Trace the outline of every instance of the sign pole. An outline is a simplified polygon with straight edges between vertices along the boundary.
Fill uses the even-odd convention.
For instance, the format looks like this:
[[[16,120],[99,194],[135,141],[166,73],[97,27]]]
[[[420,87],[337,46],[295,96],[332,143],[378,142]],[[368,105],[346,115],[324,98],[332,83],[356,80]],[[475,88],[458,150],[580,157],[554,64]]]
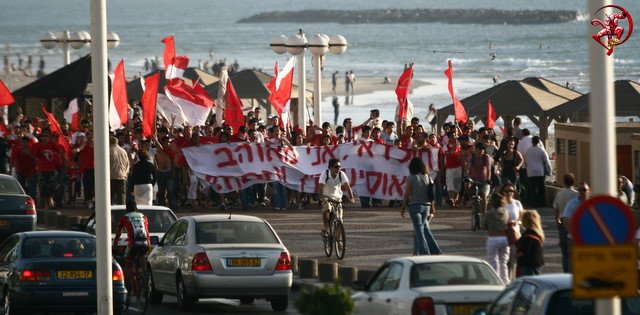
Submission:
[[[616,161],[615,140],[613,79],[614,75],[613,66],[613,57],[606,55],[602,47],[590,37],[587,37],[590,72],[590,78],[591,92],[589,101],[591,122],[591,144],[590,149],[591,161],[590,170],[592,182],[593,195],[607,195],[614,196],[616,189],[616,182],[614,166]],[[621,314],[620,301],[619,297],[595,300],[596,314],[601,315],[609,314],[614,315]],[[593,14],[603,6],[611,4],[611,0],[588,0],[588,13]],[[590,23],[584,23],[588,25],[588,34],[592,34],[593,29]]]

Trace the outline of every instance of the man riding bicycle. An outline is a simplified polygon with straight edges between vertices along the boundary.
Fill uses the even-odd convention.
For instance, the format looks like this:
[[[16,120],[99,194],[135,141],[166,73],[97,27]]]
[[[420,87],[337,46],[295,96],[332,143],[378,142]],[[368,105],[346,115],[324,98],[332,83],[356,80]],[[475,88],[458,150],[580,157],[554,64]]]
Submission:
[[[331,210],[336,211],[337,216],[341,218],[342,206],[341,202],[343,194],[342,190],[344,189],[348,192],[349,201],[353,203],[353,193],[346,174],[341,169],[340,159],[329,159],[329,167],[325,172],[321,173],[319,180],[319,196],[323,203],[322,209],[323,219],[323,228],[322,233],[325,235],[328,227],[329,211]]]
[[[126,213],[118,219],[118,226],[115,237],[113,241],[113,248],[116,249],[123,229],[127,234],[127,246],[124,253],[125,271],[129,274],[125,274],[125,279],[131,279],[131,275],[133,275],[135,266],[140,266],[146,273],[146,267],[145,256],[151,244],[149,231],[148,218],[143,214],[138,211],[137,205],[132,198],[128,198],[126,205]]]

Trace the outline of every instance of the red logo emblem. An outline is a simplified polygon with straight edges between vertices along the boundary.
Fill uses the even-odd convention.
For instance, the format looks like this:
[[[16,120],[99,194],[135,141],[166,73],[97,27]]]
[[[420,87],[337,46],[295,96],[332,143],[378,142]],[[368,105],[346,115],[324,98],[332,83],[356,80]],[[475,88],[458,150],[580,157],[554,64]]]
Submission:
[[[627,10],[617,5],[606,5],[597,10],[596,13],[605,8],[610,7],[615,8],[621,12],[613,13],[610,15],[605,14],[605,18],[604,22],[595,18],[591,21],[591,25],[603,27],[597,34],[592,35],[593,39],[606,49],[606,54],[610,56],[613,53],[615,46],[620,45],[627,41],[631,35],[633,30],[633,21],[631,16]],[[619,20],[623,20],[628,19],[628,27],[629,29],[624,39],[622,39],[625,29],[619,25]]]

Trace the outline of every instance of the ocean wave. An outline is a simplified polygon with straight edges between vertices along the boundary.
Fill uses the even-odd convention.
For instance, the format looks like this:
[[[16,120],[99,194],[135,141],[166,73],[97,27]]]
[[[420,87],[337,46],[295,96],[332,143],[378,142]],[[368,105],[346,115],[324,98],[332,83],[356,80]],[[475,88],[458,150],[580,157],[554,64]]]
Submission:
[[[576,17],[575,21],[586,21],[590,19],[590,14],[587,12],[582,12],[578,11],[576,15]]]
[[[635,64],[640,63],[640,61],[631,59],[622,59],[614,58],[614,63],[617,64]]]

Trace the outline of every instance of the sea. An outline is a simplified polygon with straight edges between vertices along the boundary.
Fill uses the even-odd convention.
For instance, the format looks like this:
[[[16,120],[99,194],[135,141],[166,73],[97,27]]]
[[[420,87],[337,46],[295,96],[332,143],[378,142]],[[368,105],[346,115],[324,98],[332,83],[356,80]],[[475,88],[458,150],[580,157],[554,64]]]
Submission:
[[[439,108],[451,103],[443,72],[449,59],[454,61],[454,87],[460,100],[492,86],[494,77],[502,80],[519,80],[532,76],[543,77],[586,94],[589,89],[589,74],[587,46],[591,34],[600,30],[590,24],[592,12],[587,12],[587,0],[473,0],[405,0],[391,1],[369,0],[225,0],[108,0],[107,5],[108,29],[120,36],[120,46],[108,52],[113,65],[124,58],[128,75],[144,74],[144,60],[162,56],[163,46],[160,39],[174,34],[177,55],[188,55],[192,65],[209,60],[237,61],[241,68],[256,68],[271,73],[275,62],[284,64],[289,56],[275,54],[268,45],[275,35],[294,35],[300,28],[308,35],[320,33],[345,36],[349,44],[345,54],[337,56],[328,54],[324,62],[324,75],[329,76],[331,72],[353,70],[357,77],[390,78],[395,83],[406,63],[415,63],[415,78],[428,84],[413,90],[410,99],[414,104],[416,116],[424,117],[431,102]],[[492,24],[457,24],[451,23],[394,24],[304,23],[235,23],[240,19],[262,12],[319,9],[341,10],[390,9],[409,9],[414,8],[454,8],[473,9],[488,8],[508,10],[574,10],[580,13],[575,21],[557,24],[511,25],[500,23],[500,16],[495,16]],[[62,66],[61,49],[44,49],[38,41],[45,32],[90,30],[89,0],[21,0],[4,2],[0,14],[0,55],[9,54],[11,62],[17,62],[17,55],[43,56],[47,65],[45,71],[50,72]],[[370,108],[380,108],[383,117],[392,117],[397,101],[392,91],[380,91],[343,99],[339,121],[350,116],[357,122],[366,119]],[[635,34],[625,43],[614,50],[615,79],[640,80],[640,35]],[[622,0],[615,3],[624,7],[640,21],[640,3],[636,0]],[[331,96],[327,95],[322,101],[325,120],[332,118]],[[72,59],[88,54],[89,48],[72,51]],[[307,79],[311,78],[311,58],[307,58]]]

